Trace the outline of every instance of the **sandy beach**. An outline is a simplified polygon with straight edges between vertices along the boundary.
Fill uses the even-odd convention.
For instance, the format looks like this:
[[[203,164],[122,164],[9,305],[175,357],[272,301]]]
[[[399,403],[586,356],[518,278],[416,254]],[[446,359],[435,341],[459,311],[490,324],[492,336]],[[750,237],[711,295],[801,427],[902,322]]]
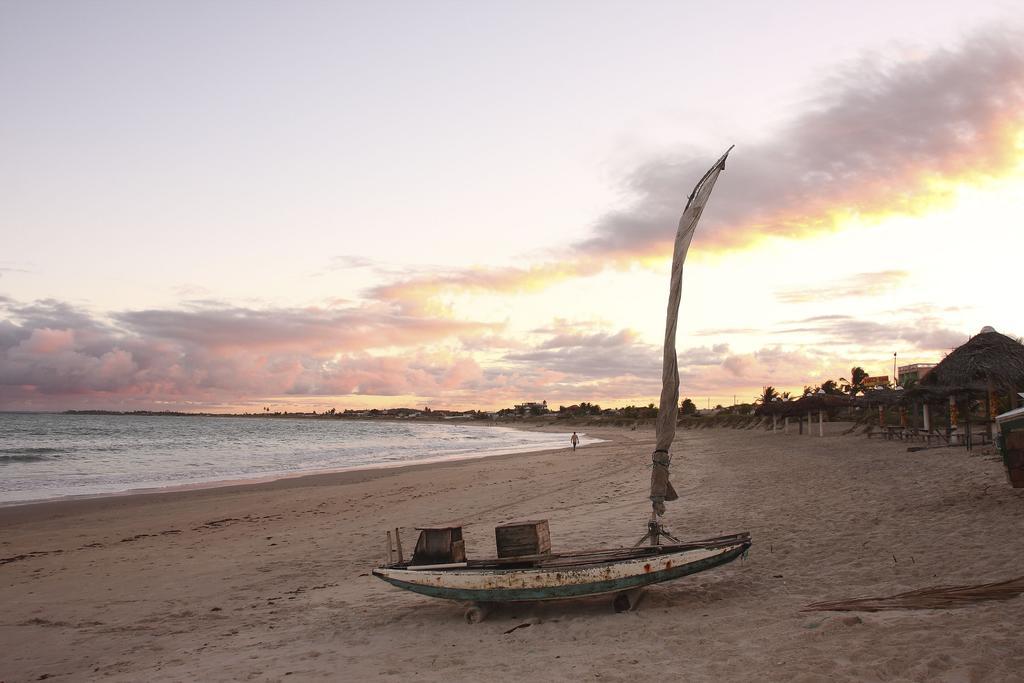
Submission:
[[[0,509],[0,681],[65,680],[626,680],[653,679],[970,681],[1019,680],[1024,667],[1022,598],[945,610],[856,613],[800,612],[811,601],[888,594],[935,585],[984,583],[1024,575],[1023,493],[1009,488],[996,458],[953,448],[907,453],[906,444],[853,437],[813,437],[722,429],[681,432],[672,475],[682,500],[670,505],[667,518],[674,532],[686,539],[750,530],[755,544],[744,561],[648,589],[637,611],[615,614],[606,598],[504,607],[474,626],[464,622],[460,605],[399,591],[368,575],[383,558],[385,529],[402,526],[406,549],[415,542],[415,524],[463,523],[470,555],[494,555],[493,526],[510,520],[548,518],[555,550],[631,544],[642,535],[647,513],[646,489],[653,430],[585,428],[607,442],[582,448],[381,470],[318,475],[247,486],[45,503]]]

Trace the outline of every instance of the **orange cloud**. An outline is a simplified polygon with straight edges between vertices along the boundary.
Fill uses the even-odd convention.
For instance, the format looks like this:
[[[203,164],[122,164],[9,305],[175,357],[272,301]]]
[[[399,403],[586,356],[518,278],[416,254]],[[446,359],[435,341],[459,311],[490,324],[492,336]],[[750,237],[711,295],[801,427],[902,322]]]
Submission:
[[[859,62],[845,69],[824,87],[824,92],[768,142],[737,145],[694,239],[698,251],[740,248],[767,237],[800,238],[837,229],[852,215],[870,220],[893,214],[913,215],[929,211],[952,198],[958,185],[982,183],[1016,170],[1024,163],[1024,32],[1007,29],[994,29],[975,35],[955,50],[940,50],[924,58],[897,63]],[[399,280],[370,291],[368,296],[419,312],[442,312],[445,293],[486,292],[508,293],[534,291],[558,281],[668,258],[677,222],[689,190],[715,157],[714,152],[656,158],[634,170],[624,183],[637,199],[628,209],[608,213],[595,223],[591,236],[563,249],[573,255],[571,263],[554,260],[525,268],[471,268]]]
[[[391,303],[402,312],[411,315],[430,315],[447,313],[442,300],[445,293],[496,293],[507,294],[540,291],[552,283],[568,279],[596,274],[605,267],[591,259],[570,263],[559,262],[545,263],[524,268],[494,268],[476,267],[442,272],[428,273],[387,283],[373,288],[366,293],[369,299]]]
[[[904,282],[909,273],[903,270],[889,270],[874,272],[861,273],[836,281],[819,283],[813,288],[802,287],[776,292],[776,298],[783,303],[802,303],[824,299],[832,300],[851,297],[877,296],[896,288]]]

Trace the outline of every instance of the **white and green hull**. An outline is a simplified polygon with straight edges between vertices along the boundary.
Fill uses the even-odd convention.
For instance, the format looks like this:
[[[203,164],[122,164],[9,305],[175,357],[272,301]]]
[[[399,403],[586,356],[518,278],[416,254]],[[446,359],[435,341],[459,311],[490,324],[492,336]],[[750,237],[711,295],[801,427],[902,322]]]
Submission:
[[[533,566],[509,568],[490,566],[484,561],[464,566],[437,568],[411,566],[400,564],[373,569],[373,575],[397,587],[433,597],[481,603],[552,600],[623,592],[674,579],[725,564],[741,556],[750,546],[749,535],[743,534],[702,542],[622,550],[612,550],[562,555],[535,562]]]

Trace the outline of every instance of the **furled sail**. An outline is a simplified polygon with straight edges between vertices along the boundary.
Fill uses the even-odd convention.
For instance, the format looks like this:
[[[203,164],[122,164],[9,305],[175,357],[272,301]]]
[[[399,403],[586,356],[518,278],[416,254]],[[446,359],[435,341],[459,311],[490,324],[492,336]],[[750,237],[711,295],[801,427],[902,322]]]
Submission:
[[[669,481],[670,449],[675,435],[679,404],[679,380],[676,347],[676,332],[681,294],[682,272],[687,252],[698,222],[720,173],[725,167],[725,162],[732,147],[703,175],[689,196],[676,233],[671,272],[663,357],[663,383],[656,426],[656,449],[653,454],[650,498],[652,502],[653,519],[661,518],[665,511],[665,502],[675,500],[679,497]]]

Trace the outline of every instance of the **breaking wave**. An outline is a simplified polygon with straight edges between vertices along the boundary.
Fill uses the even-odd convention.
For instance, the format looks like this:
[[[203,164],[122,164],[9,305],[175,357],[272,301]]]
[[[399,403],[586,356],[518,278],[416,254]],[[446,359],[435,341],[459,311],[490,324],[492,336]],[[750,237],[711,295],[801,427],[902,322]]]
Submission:
[[[0,448],[0,465],[24,462],[34,462],[58,459],[70,451],[66,449],[38,447],[36,448]]]

